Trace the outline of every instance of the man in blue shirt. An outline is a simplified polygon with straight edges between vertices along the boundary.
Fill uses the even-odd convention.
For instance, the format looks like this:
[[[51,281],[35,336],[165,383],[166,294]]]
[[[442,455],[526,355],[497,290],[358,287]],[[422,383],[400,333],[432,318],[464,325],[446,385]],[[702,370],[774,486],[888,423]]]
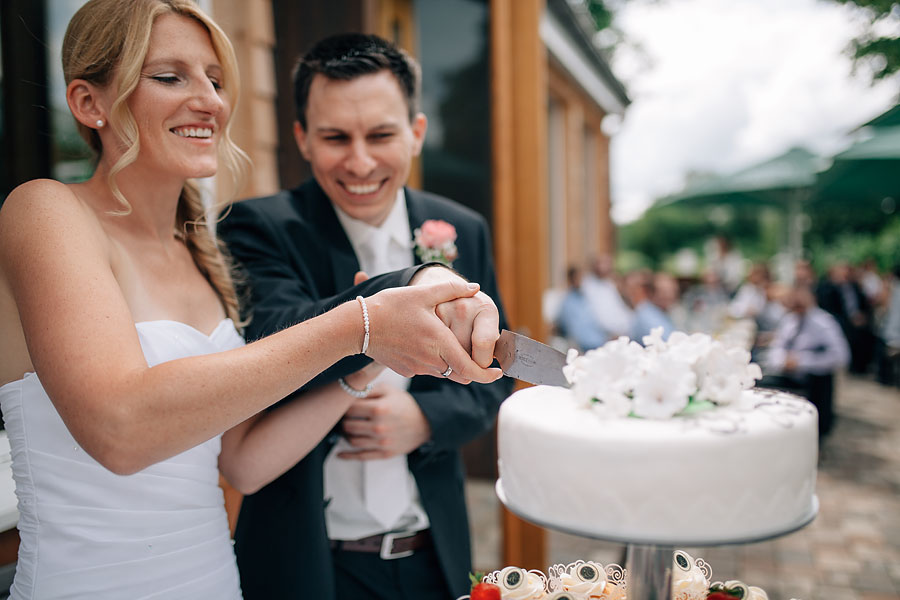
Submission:
[[[641,270],[631,272],[626,276],[625,283],[626,295],[633,308],[633,317],[630,337],[641,344],[644,336],[649,335],[654,328],[661,327],[663,331],[663,339],[667,339],[675,328],[670,317],[665,311],[666,306],[661,306],[662,293],[658,295],[654,279],[654,274],[648,271]]]
[[[581,288],[583,273],[581,269],[575,266],[570,266],[567,271],[568,290],[562,301],[556,323],[560,334],[578,346],[580,350],[585,351],[602,346],[609,338],[607,332],[596,322],[589,299],[583,292]]]
[[[836,319],[830,314],[817,306],[813,292],[807,286],[796,286],[786,295],[785,305],[790,312],[780,321],[763,362],[765,377],[758,384],[763,387],[772,387],[792,391],[807,398],[816,405],[819,413],[819,436],[824,436],[831,430],[833,419],[833,393],[835,372],[847,366],[850,360],[850,350],[846,339]]]

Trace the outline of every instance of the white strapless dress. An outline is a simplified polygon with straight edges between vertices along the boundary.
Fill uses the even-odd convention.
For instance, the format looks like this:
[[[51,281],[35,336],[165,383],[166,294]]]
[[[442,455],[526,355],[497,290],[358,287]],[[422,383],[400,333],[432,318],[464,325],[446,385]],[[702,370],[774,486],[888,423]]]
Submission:
[[[139,599],[230,600],[241,598],[238,575],[218,475],[217,461],[221,446],[220,436],[130,476],[115,475],[90,457],[70,435],[34,372],[0,387],[0,403],[10,443],[18,504],[21,542],[11,600],[80,599],[135,600]],[[135,324],[149,366],[175,359],[230,349],[244,344],[230,319],[226,319],[208,336],[187,325],[172,321],[149,321]]]

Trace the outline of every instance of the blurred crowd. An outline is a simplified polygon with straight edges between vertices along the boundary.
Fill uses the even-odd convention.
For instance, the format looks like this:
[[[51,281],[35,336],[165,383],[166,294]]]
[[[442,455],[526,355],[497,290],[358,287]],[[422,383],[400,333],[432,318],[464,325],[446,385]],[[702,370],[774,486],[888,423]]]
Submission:
[[[856,265],[844,260],[832,263],[820,277],[806,259],[795,262],[791,282],[775,280],[766,263],[755,263],[744,268],[745,261],[735,261],[724,251],[719,261],[710,263],[699,277],[676,277],[667,273],[642,269],[618,273],[610,256],[595,257],[588,265],[570,265],[567,275],[568,287],[553,312],[554,331],[560,344],[586,351],[623,335],[639,342],[654,328],[662,327],[666,338],[672,331],[699,332],[745,346],[765,374],[757,385],[796,392],[815,403],[820,413],[820,435],[826,435],[832,427],[834,376],[842,371],[869,376],[886,385],[900,387],[900,264],[888,272],[880,272],[872,259]]]

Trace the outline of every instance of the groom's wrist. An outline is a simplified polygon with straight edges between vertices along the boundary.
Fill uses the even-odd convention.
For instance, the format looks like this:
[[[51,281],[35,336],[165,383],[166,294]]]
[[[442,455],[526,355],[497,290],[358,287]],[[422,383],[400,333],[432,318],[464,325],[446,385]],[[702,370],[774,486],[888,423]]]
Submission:
[[[448,281],[457,280],[468,282],[468,280],[456,271],[442,263],[436,262],[423,264],[415,273],[409,281],[409,285],[426,285],[440,283]]]

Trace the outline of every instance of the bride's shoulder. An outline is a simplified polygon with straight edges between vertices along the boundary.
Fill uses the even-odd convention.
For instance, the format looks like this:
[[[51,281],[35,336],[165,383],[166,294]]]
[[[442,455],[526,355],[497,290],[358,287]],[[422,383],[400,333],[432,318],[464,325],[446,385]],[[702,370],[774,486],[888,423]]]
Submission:
[[[0,250],[9,250],[11,245],[19,249],[34,244],[41,244],[59,236],[82,235],[89,231],[96,231],[98,227],[97,215],[79,197],[74,191],[71,185],[48,179],[37,179],[19,185],[7,197],[0,208]]]
[[[0,226],[14,224],[17,229],[32,223],[68,223],[73,226],[92,213],[74,191],[73,186],[49,179],[35,179],[17,186],[7,197],[0,208]]]
[[[81,203],[69,185],[50,179],[36,179],[21,184],[12,190],[5,200],[0,208],[0,218],[10,219],[13,215],[17,219],[29,218],[30,214],[48,211],[54,213],[64,213],[69,211],[78,210]]]

